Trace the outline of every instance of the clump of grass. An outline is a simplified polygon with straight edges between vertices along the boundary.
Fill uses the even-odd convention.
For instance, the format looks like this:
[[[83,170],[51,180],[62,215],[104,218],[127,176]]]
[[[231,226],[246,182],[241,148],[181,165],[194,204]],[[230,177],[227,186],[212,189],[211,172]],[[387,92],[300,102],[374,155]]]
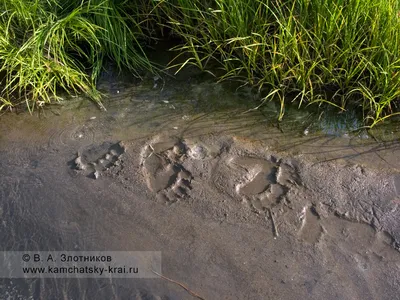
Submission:
[[[278,99],[280,105],[279,120],[283,117],[286,102],[293,102],[300,106],[312,104],[330,104],[343,111],[350,107],[358,107],[363,112],[367,127],[371,127],[391,116],[399,114],[398,107],[400,92],[400,2],[396,0],[192,0],[161,0],[155,2],[154,6],[157,16],[164,17],[164,25],[171,29],[173,33],[183,39],[184,43],[177,50],[190,56],[180,67],[190,64],[206,69],[210,61],[217,62],[223,72],[219,79],[240,79],[245,84],[256,86],[266,94],[262,102]]]
[[[0,74],[4,74],[0,81],[0,109],[14,105],[20,101],[25,101],[30,110],[57,99],[60,88],[70,93],[83,93],[92,99],[100,103],[100,94],[96,89],[96,81],[101,70],[105,58],[110,58],[120,67],[127,67],[137,75],[139,69],[153,70],[140,45],[141,31],[133,15],[129,15],[127,3],[122,1],[100,0],[3,0],[0,4]]]

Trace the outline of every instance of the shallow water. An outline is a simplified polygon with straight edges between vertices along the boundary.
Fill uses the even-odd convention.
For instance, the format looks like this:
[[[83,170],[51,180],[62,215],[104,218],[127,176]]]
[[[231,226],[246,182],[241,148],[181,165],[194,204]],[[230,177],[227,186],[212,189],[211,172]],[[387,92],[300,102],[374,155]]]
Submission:
[[[181,76],[180,80],[149,78],[139,84],[106,76],[99,87],[109,94],[103,103],[108,111],[103,111],[87,100],[75,98],[32,114],[3,114],[0,129],[0,234],[1,250],[62,251],[162,251],[162,274],[172,280],[160,279],[1,279],[0,284],[1,299],[197,299],[175,282],[181,283],[204,299],[399,299],[400,275],[399,255],[400,219],[398,184],[400,165],[396,126],[392,124],[375,129],[372,136],[363,131],[354,131],[361,124],[350,114],[323,114],[307,110],[288,109],[283,122],[277,123],[277,106],[271,102],[258,110],[250,110],[257,105],[257,96],[249,89],[237,89],[232,83],[217,85],[201,76],[189,73]]]

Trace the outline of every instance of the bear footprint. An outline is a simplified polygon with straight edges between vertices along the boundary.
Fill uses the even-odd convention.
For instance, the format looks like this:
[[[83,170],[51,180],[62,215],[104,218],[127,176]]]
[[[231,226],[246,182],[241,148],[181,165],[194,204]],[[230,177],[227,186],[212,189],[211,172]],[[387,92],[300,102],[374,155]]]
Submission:
[[[184,144],[178,142],[170,144],[164,142],[162,143],[147,146],[142,155],[143,159],[142,164],[143,172],[148,188],[158,196],[156,197],[167,202],[176,202],[181,198],[185,198],[191,188],[192,174],[184,168],[180,162],[183,160],[186,153],[186,148]]]
[[[100,176],[102,172],[111,168],[112,167],[120,165],[120,157],[125,151],[124,146],[120,143],[113,144],[111,143],[104,143],[101,145],[84,150],[80,155],[79,152],[72,164],[73,169],[86,176],[96,179]]]

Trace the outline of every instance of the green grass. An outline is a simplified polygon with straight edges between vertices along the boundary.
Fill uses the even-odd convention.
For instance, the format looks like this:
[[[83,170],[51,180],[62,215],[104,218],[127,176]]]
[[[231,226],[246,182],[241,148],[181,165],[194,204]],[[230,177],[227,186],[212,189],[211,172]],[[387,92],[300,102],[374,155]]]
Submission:
[[[153,71],[153,67],[146,57],[141,47],[140,40],[143,34],[140,27],[126,2],[121,1],[103,0],[3,0],[0,4],[0,72],[3,76],[1,80],[0,103],[0,110],[24,101],[30,110],[56,100],[61,90],[71,93],[83,93],[92,99],[100,103],[101,94],[96,90],[96,81],[102,69],[104,59],[111,59],[120,67],[129,68],[134,74],[139,75],[138,70],[145,69]]]
[[[190,64],[206,70],[211,60],[219,65],[218,77],[222,80],[227,79],[237,79],[246,84],[258,87],[264,94],[263,102],[273,100],[279,101],[280,108],[279,120],[283,117],[286,103],[292,102],[299,106],[312,104],[321,105],[331,104],[342,111],[354,106],[363,112],[366,125],[371,127],[391,116],[398,114],[398,106],[400,91],[400,2],[396,0],[252,0],[163,0],[154,2],[158,16],[162,16],[164,25],[171,29],[172,33],[183,40],[182,46],[175,48],[188,57],[179,67]]]
[[[215,74],[219,80],[233,79],[258,88],[263,96],[260,106],[267,101],[278,101],[280,109],[279,120],[283,118],[288,102],[300,107],[305,105],[334,106],[340,111],[355,109],[363,113],[366,126],[372,127],[390,117],[399,114],[400,84],[400,1],[394,0],[172,0],[2,0],[0,6],[0,110],[24,101],[30,110],[55,100],[62,90],[72,93],[82,93],[100,103],[101,95],[96,89],[96,81],[101,71],[104,59],[110,59],[120,68],[127,68],[138,77],[141,70],[157,71],[147,58],[143,46],[152,39],[174,37],[180,39],[181,44],[174,49],[178,51],[177,59],[170,63],[180,70],[189,65],[194,65],[205,71]]]

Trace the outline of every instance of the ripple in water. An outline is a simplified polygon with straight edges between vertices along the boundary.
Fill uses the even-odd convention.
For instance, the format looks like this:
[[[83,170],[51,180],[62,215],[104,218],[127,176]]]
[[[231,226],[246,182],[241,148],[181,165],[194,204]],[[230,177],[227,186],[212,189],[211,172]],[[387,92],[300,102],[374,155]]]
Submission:
[[[95,139],[95,131],[92,125],[90,124],[77,125],[71,124],[58,131],[53,133],[50,137],[48,145],[49,145],[49,148],[54,150],[56,149],[68,147],[75,148],[76,151],[82,148],[90,145],[94,143]]]

